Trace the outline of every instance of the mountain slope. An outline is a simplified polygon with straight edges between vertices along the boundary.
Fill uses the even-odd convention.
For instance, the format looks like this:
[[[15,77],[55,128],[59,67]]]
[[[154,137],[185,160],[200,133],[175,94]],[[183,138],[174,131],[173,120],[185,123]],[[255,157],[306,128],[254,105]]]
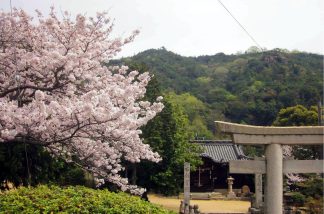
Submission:
[[[323,56],[321,55],[298,52],[299,53],[291,53],[277,49],[261,53],[249,53],[238,55],[226,55],[221,53],[211,56],[187,57],[183,57],[165,49],[151,49],[138,54],[132,57],[122,59],[122,63],[129,63],[134,62],[146,64],[151,72],[157,77],[164,91],[173,91],[179,94],[188,92],[203,102],[210,111],[208,117],[206,124],[211,128],[214,120],[226,117],[229,121],[260,125],[268,125],[272,123],[278,111],[282,108],[299,104],[306,106],[316,105],[323,95]]]

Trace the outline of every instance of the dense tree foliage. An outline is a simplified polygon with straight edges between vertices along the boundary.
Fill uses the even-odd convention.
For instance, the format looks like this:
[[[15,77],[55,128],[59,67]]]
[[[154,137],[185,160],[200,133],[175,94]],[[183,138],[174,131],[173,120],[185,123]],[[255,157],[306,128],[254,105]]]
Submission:
[[[207,108],[205,104],[194,96],[188,93],[185,93],[178,95],[173,92],[169,92],[166,97],[173,103],[183,108],[185,114],[188,115],[190,130],[194,135],[195,138],[202,138],[209,139],[213,138],[213,133],[210,131],[214,125],[215,124],[206,124],[209,118],[207,117],[211,115],[211,110]]]
[[[213,125],[213,121],[217,119],[225,119],[234,122],[259,125],[271,125],[280,109],[299,104],[308,107],[315,105],[323,96],[323,74],[322,70],[323,66],[323,56],[321,55],[299,52],[290,52],[286,50],[276,49],[263,52],[253,51],[255,48],[242,54],[236,55],[226,55],[221,53],[211,56],[187,57],[183,57],[161,48],[157,50],[151,49],[138,54],[130,58],[121,59],[125,62],[130,61],[135,61],[145,63],[160,81],[163,91],[170,91],[182,96],[181,98],[186,99],[188,93],[202,103],[208,111],[204,111],[204,113],[199,115],[208,129],[212,131]],[[184,109],[188,108],[187,103],[183,103]],[[190,118],[192,124],[194,118]]]
[[[184,162],[190,162],[194,170],[194,168],[200,163],[199,152],[201,151],[197,145],[190,144],[189,140],[193,138],[193,134],[189,128],[189,121],[187,117],[180,106],[173,103],[166,99],[164,102],[165,108],[160,114],[146,125],[143,130],[143,134],[144,142],[149,144],[153,150],[159,153],[162,158],[162,162],[156,163],[144,162],[138,166],[138,184],[146,187],[150,190],[168,195],[173,195],[179,193],[183,186],[183,166]]]
[[[72,163],[67,163],[63,160],[54,158],[39,145],[35,145],[18,143],[11,143],[9,144],[0,144],[0,180],[3,184],[2,188],[5,188],[6,181],[7,182],[13,183],[14,186],[25,185],[25,186],[50,183],[55,183],[61,185],[85,185],[94,186],[92,180],[86,180],[85,173],[81,168],[76,166]]]
[[[190,162],[193,169],[200,163],[200,150],[198,146],[189,143],[189,140],[193,139],[194,134],[190,127],[190,123],[186,112],[176,100],[174,96],[169,94],[163,94],[164,99],[163,101],[164,109],[155,118],[147,123],[142,129],[143,132],[141,136],[144,140],[144,143],[149,144],[153,151],[158,152],[162,159],[162,161],[158,163],[152,163],[146,161],[136,165],[132,164],[127,165],[129,176],[133,183],[145,187],[149,190],[167,195],[175,195],[183,188],[183,162]],[[148,84],[146,94],[144,99],[150,101],[154,101],[155,98],[162,95],[160,88],[159,81],[154,76]],[[135,69],[140,72],[144,72],[148,70],[147,66],[143,64],[133,63],[128,65],[131,69]],[[191,113],[196,114],[194,111],[199,109],[193,109]]]
[[[318,125],[318,110],[316,106],[312,106],[308,109],[301,105],[298,105],[290,107],[284,108],[280,110],[273,124],[275,126],[314,126]],[[292,155],[298,159],[311,159],[318,158],[322,159],[323,155],[323,146],[294,146],[292,150],[290,151]]]
[[[273,124],[273,125],[278,126],[314,126],[318,125],[318,110],[316,106],[311,106],[309,110],[303,106],[301,105],[295,105],[297,106],[288,107],[280,110]]]

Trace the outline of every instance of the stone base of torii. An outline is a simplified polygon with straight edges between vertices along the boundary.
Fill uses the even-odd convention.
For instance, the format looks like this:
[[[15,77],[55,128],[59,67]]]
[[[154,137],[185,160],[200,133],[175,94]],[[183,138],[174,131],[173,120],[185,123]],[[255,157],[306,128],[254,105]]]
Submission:
[[[264,212],[267,214],[278,214],[283,213],[283,173],[323,173],[323,160],[283,160],[282,145],[324,145],[324,126],[283,127],[267,127],[243,125],[220,121],[216,121],[217,130],[222,132],[231,134],[233,142],[237,144],[254,145],[258,145],[262,144],[266,145],[265,160],[250,160],[230,161],[230,173],[255,174],[256,182],[256,206],[261,206],[262,200],[262,174],[266,174],[266,184],[265,195]]]

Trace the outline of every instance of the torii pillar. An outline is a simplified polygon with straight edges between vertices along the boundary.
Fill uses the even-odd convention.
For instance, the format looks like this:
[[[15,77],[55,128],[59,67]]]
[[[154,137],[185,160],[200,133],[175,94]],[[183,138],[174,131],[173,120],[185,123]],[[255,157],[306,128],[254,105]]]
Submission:
[[[278,213],[278,214],[283,212],[283,160],[282,149],[280,144],[270,144],[266,146],[266,159],[267,163],[266,168],[266,177],[267,175],[266,184],[266,194],[267,192],[266,199],[267,199],[266,203],[266,207],[267,213]]]
[[[322,171],[323,161],[312,161],[313,165],[309,165],[310,161],[307,160],[303,161],[283,161],[282,145],[313,145],[324,144],[323,140],[324,134],[324,126],[314,126],[292,127],[267,127],[244,125],[237,124],[220,121],[216,121],[216,125],[217,129],[225,133],[231,133],[233,142],[237,144],[254,145],[258,145],[262,144],[266,145],[266,163],[261,162],[260,170],[264,164],[265,172],[267,177],[266,182],[266,196],[265,194],[266,202],[266,214],[278,214],[283,213],[283,172],[313,172]],[[249,167],[252,167],[253,163],[260,164],[254,161],[255,162],[249,162]],[[253,173],[256,170],[252,170]]]

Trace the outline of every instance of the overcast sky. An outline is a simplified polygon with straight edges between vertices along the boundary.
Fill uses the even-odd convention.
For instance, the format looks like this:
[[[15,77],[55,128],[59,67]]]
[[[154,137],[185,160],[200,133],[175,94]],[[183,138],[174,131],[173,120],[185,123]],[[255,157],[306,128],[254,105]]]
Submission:
[[[13,7],[22,8],[35,15],[35,9],[48,13],[50,5],[54,5],[58,10],[66,10],[74,14],[80,13],[89,15],[93,15],[98,11],[109,11],[110,16],[115,19],[115,25],[114,36],[127,36],[135,29],[139,29],[141,32],[134,42],[125,46],[119,56],[130,56],[142,51],[152,48],[159,48],[163,46],[167,49],[184,56],[212,55],[221,52],[228,54],[244,51],[255,44],[233,19],[217,0],[11,0]],[[222,2],[251,34],[261,46],[268,49],[283,48],[291,50],[296,49],[303,51],[324,54],[324,0],[222,0]],[[10,11],[10,0],[0,0],[0,8],[5,11]]]

